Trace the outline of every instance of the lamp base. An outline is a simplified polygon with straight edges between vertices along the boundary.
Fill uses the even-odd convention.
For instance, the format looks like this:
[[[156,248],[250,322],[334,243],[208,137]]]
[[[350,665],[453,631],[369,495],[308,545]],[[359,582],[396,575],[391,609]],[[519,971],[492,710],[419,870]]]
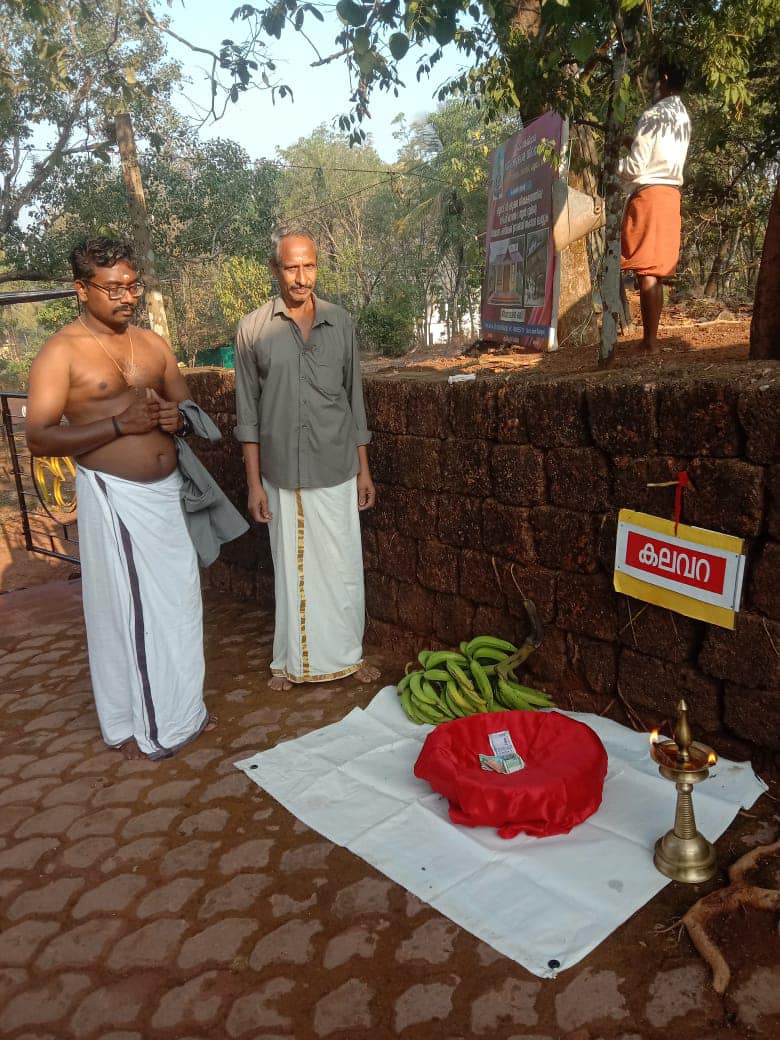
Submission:
[[[706,881],[713,877],[717,870],[717,864],[714,846],[697,831],[693,837],[683,838],[678,835],[672,829],[655,843],[654,864],[661,873],[674,880],[694,884]]]

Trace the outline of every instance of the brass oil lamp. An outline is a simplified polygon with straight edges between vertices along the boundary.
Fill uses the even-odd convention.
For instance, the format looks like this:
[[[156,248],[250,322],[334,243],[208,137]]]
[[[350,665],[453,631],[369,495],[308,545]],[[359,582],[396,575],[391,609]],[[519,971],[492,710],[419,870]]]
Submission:
[[[688,883],[700,883],[709,879],[715,874],[717,867],[714,847],[696,828],[692,797],[693,786],[709,777],[709,768],[717,762],[717,756],[711,748],[692,739],[685,700],[678,703],[678,714],[673,740],[659,740],[657,730],[651,734],[651,754],[662,776],[676,784],[677,796],[674,826],[655,845],[654,864],[660,872],[671,879]]]

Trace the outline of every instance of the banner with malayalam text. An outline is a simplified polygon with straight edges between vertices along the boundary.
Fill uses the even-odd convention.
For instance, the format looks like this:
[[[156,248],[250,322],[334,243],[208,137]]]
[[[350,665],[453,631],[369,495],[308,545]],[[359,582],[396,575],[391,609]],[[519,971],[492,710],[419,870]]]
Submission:
[[[546,113],[515,134],[493,152],[492,188],[489,193],[485,269],[482,294],[481,323],[483,339],[498,342],[515,342],[543,349],[555,349],[560,272],[552,236],[553,214],[552,183],[559,175],[550,157],[562,155],[566,145],[566,122],[558,113]]]
[[[624,509],[619,512],[614,575],[614,589],[638,599],[732,630],[740,603],[745,564],[744,543],[740,538],[690,526],[642,513]]]

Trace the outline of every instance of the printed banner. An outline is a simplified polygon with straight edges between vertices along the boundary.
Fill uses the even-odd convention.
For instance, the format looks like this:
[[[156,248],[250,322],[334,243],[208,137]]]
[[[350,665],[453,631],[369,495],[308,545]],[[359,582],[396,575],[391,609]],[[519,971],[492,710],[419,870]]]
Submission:
[[[496,149],[493,156],[492,187],[488,202],[485,275],[483,283],[481,321],[483,339],[499,342],[518,342],[524,345],[555,349],[560,272],[552,237],[552,183],[559,175],[550,162],[539,153],[540,146],[558,156],[564,153],[567,133],[565,120],[556,113],[546,113]]]
[[[631,596],[722,627],[733,629],[740,601],[744,571],[743,539],[681,524],[675,529],[674,521],[628,510],[620,510],[615,559],[614,589]]]

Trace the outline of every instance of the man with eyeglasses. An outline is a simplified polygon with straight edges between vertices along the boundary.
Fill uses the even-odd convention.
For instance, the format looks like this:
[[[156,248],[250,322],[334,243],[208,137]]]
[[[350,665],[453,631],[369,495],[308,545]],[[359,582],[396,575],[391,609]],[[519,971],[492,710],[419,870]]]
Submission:
[[[204,671],[201,598],[197,556],[184,520],[174,435],[188,425],[178,405],[189,398],[187,384],[167,343],[154,332],[131,323],[144,289],[130,244],[102,237],[79,243],[70,256],[75,285],[84,312],[44,343],[30,372],[26,427],[28,445],[33,456],[71,456],[75,458],[83,600],[93,692],[103,737],[108,746],[122,750],[126,757],[166,758],[213,724],[203,701]]]

